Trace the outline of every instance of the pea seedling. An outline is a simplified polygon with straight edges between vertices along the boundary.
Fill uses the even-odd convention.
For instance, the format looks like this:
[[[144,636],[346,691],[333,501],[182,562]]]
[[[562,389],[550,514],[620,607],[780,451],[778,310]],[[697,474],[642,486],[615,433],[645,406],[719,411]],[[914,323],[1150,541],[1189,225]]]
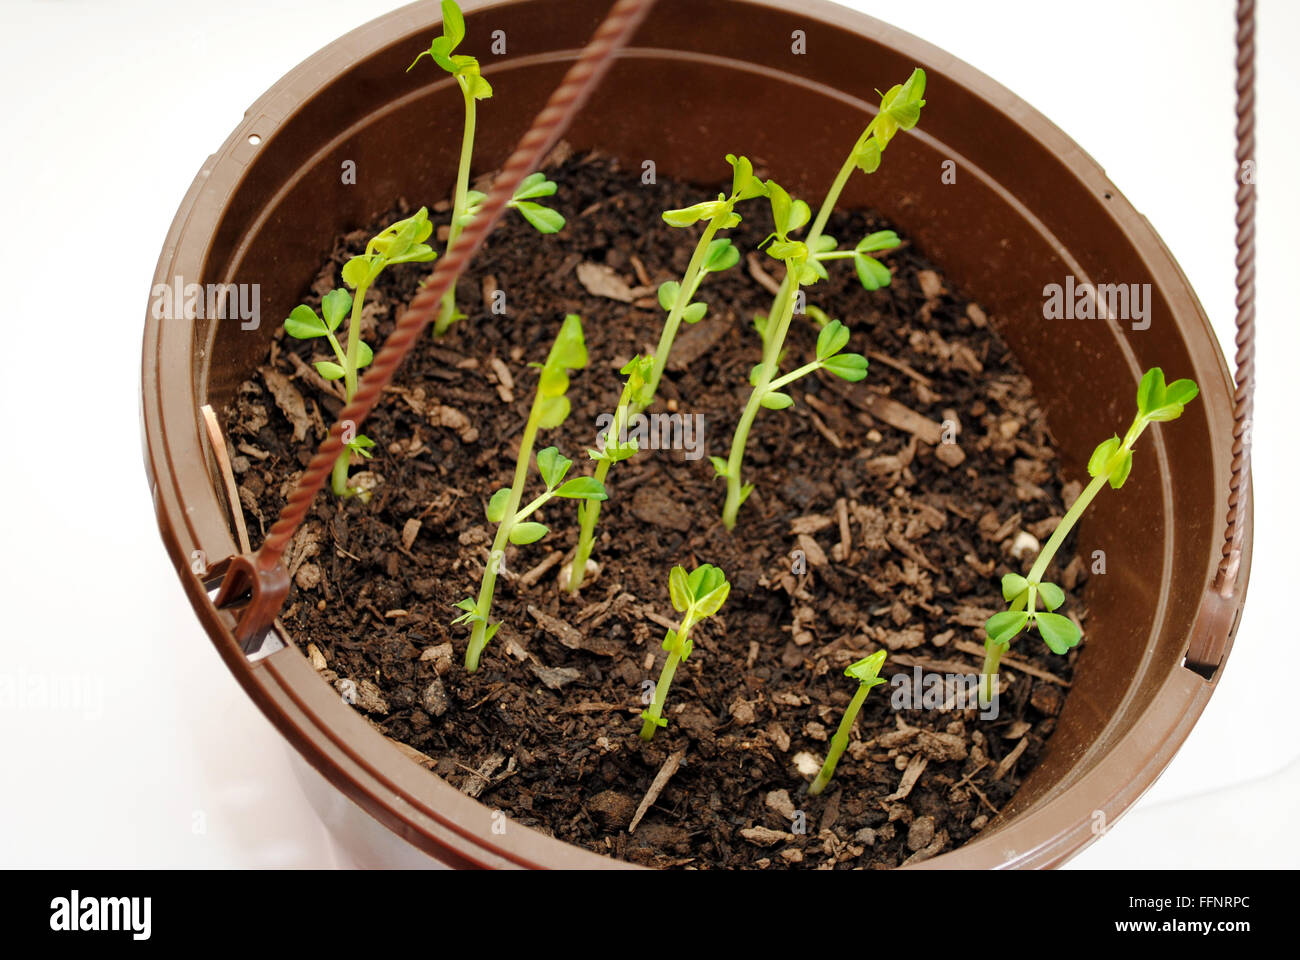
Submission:
[[[442,0],[443,32],[431,42],[429,49],[421,52],[408,68],[408,72],[425,56],[456,79],[464,98],[464,126],[457,177],[453,195],[452,217],[446,247],[450,251],[468,222],[475,216],[486,195],[468,189],[477,118],[477,102],[493,97],[492,85],[481,75],[479,61],[471,56],[453,53],[465,37],[465,24],[462,12],[454,0]],[[532,174],[521,182],[508,205],[519,213],[541,233],[551,234],[563,228],[566,220],[559,213],[536,202],[537,198],[554,195],[557,185],[539,172]],[[435,335],[440,336],[465,315],[456,308],[454,283],[444,295],[434,327]]]
[[[432,261],[437,255],[426,242],[432,231],[426,208],[421,208],[414,215],[390,225],[369,241],[363,254],[349,260],[343,267],[342,279],[355,293],[336,288],[323,296],[320,316],[309,305],[300,305],[293,310],[284,325],[287,333],[297,339],[325,338],[338,362],[325,360],[315,362],[316,371],[326,380],[344,379],[345,402],[350,402],[356,393],[358,372],[373,361],[373,350],[361,338],[361,317],[366,294],[386,267],[393,264]],[[362,434],[347,443],[336,461],[331,478],[331,489],[339,497],[351,496],[353,490],[347,486],[348,471],[353,453],[369,459],[374,442]],[[340,345],[336,331],[350,310],[346,349]]]
[[[496,580],[508,544],[527,545],[541,540],[549,531],[547,525],[526,519],[554,497],[587,500],[605,499],[606,495],[602,485],[592,477],[577,477],[566,482],[564,478],[573,464],[553,446],[537,452],[537,467],[545,486],[545,491],[524,506],[520,507],[537,433],[541,429],[552,429],[561,425],[570,414],[570,401],[566,395],[570,381],[568,371],[585,368],[588,359],[580,317],[568,315],[540,371],[538,385],[520,443],[513,483],[493,494],[486,508],[487,519],[499,525],[476,599],[467,598],[454,605],[464,613],[451,622],[471,624],[471,636],[465,659],[465,669],[471,673],[477,670],[482,652],[501,624],[489,621]]]
[[[666,726],[667,722],[662,715],[665,702],[678,663],[687,659],[693,648],[691,632],[695,624],[717,613],[726,601],[730,591],[730,585],[721,569],[707,563],[699,566],[688,575],[682,566],[675,566],[670,573],[669,590],[672,606],[684,616],[678,628],[668,630],[661,646],[669,654],[657,683],[652,703],[641,715],[644,722],[639,736],[647,742],[652,739],[657,728]]]
[[[880,110],[856,141],[833,182],[803,242],[792,240],[789,235],[809,222],[811,211],[805,202],[790,199],[784,190],[770,191],[775,230],[768,254],[786,262],[785,274],[770,311],[754,319],[763,344],[763,360],[751,373],[752,394],[735,432],[729,459],[711,458],[718,475],[727,480],[727,496],[723,512],[724,526],[733,530],[739,509],[754,487],[742,482],[743,457],[750,429],[760,409],[782,409],[793,405],[793,399],[774,386],[800,287],[829,277],[823,262],[852,258],[861,285],[871,291],[890,284],[890,271],[872,255],[896,247],[900,239],[891,231],[877,231],[861,239],[852,250],[839,250],[835,239],[823,234],[830,217],[854,169],[871,175],[879,168],[884,150],[899,129],[912,129],[919,121],[926,81],[924,70],[917,68],[906,81],[883,93]],[[862,380],[866,374],[866,360],[855,355],[847,355],[831,364],[823,362],[778,379],[782,386],[818,367],[850,380]],[[834,354],[823,358],[819,339],[818,362],[835,358]]]
[[[887,656],[886,650],[881,650],[850,665],[845,671],[845,675],[858,680],[859,685],[845,711],[836,733],[832,737],[827,757],[819,773],[809,788],[809,794],[813,796],[819,795],[831,781],[838,763],[848,745],[850,734],[857,716],[871,689],[886,682],[878,676]]]
[[[734,434],[729,458],[710,457],[717,475],[727,480],[727,496],[722,519],[727,529],[733,529],[739,508],[752,491],[754,485],[741,483],[743,458],[750,430],[760,409],[782,410],[793,405],[795,399],[781,389],[819,368],[854,383],[867,377],[868,360],[861,355],[843,352],[851,334],[839,321],[831,320],[819,331],[814,360],[783,376],[778,376],[784,343],[793,317],[797,295],[802,284],[815,282],[817,274],[809,245],[790,238],[789,234],[806,223],[810,213],[806,204],[793,200],[783,188],[770,179],[767,183],[775,230],[764,242],[769,255],[785,263],[785,279],[769,317],[777,322],[763,324],[764,358],[750,372],[751,395]]]
[[[702,221],[706,223],[681,281],[666,281],[658,288],[658,301],[667,314],[654,357],[637,357],[620,371],[627,377],[619,404],[601,450],[589,450],[589,455],[596,463],[595,476],[603,485],[613,464],[637,454],[637,440],[624,438],[630,418],[648,408],[653,401],[681,322],[697,323],[707,315],[707,304],[693,299],[709,274],[730,269],[740,261],[740,254],[729,239],[715,237],[718,231],[735,227],[742,221],[734,207],[742,201],[766,195],[768,187],[754,176],[752,164],[747,158],[728,154],[726,159],[733,169],[731,193],[720,192],[716,200],[701,202],[690,207],[666,211],[661,216],[672,227],[686,228]],[[594,544],[595,527],[600,511],[600,502],[589,501],[579,505],[580,535],[569,571],[568,590],[574,594],[581,588]]]
[[[1114,489],[1122,487],[1131,473],[1134,445],[1149,424],[1177,419],[1199,392],[1198,384],[1187,378],[1166,385],[1163,372],[1159,367],[1149,369],[1142,378],[1136,395],[1137,413],[1123,439],[1114,436],[1098,445],[1090,457],[1087,469],[1092,480],[1070,507],[1037,557],[1027,575],[1008,573],[1002,578],[1001,589],[1010,609],[990,617],[986,623],[986,654],[981,675],[980,694],[983,705],[989,702],[1001,658],[1015,638],[1028,627],[1033,626],[1053,653],[1063,655],[1080,642],[1080,630],[1070,618],[1054,612],[1064,603],[1065,593],[1059,586],[1042,578],[1061,545],[1091,503],[1107,483]],[[1037,609],[1040,601],[1045,609]]]

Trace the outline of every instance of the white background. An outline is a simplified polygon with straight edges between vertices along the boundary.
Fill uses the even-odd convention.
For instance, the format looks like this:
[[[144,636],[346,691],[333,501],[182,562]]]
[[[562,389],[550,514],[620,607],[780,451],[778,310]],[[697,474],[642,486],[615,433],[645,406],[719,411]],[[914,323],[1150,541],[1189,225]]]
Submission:
[[[0,0],[0,91],[4,121],[0,163],[0,263],[4,265],[2,407],[5,422],[0,523],[0,670],[16,677],[77,678],[102,691],[102,704],[85,711],[0,705],[0,866],[329,866],[337,861],[322,827],[305,807],[279,738],[229,677],[191,611],[159,543],[142,467],[137,410],[140,338],[153,266],[175,210],[199,167],[267,87],[322,45],[397,4],[351,0],[98,0]],[[1167,773],[1123,821],[1074,862],[1084,866],[1300,866],[1300,745],[1294,731],[1294,518],[1295,446],[1285,400],[1297,355],[1296,302],[1283,285],[1296,280],[1296,122],[1300,109],[1294,47],[1300,39],[1300,4],[1260,0],[1259,388],[1255,467],[1257,535],[1250,600],[1231,661],[1207,711]],[[1013,0],[859,0],[850,4],[937,44],[1013,89],[1079,141],[1158,229],[1193,283],[1225,344],[1230,344],[1233,309],[1232,8],[1228,0],[1088,0],[1087,4]],[[33,347],[38,337],[56,347],[45,359]]]

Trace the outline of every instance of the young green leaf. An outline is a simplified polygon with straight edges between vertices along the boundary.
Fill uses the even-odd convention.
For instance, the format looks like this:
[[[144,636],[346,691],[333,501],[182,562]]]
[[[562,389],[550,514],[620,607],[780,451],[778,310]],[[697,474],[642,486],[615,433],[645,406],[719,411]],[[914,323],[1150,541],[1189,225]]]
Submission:
[[[694,597],[688,582],[688,576],[684,567],[679,565],[673,567],[670,573],[669,584],[670,597],[673,607],[679,612],[685,613],[694,599]]]
[[[996,645],[1002,645],[1009,644],[1011,640],[1022,631],[1029,621],[1030,615],[1025,611],[1004,611],[990,617],[986,623],[985,628],[989,643]]]
[[[885,683],[884,679],[878,676],[887,656],[887,651],[883,649],[849,665],[844,672],[846,676],[857,680],[872,687]]]
[[[666,311],[671,311],[680,290],[680,284],[676,281],[670,280],[663,283],[659,286],[657,294],[658,300],[662,308]]]
[[[449,40],[451,50],[459,45],[465,35],[465,25],[463,16],[457,4],[452,0],[442,0],[441,6],[443,21],[443,35]]]
[[[776,236],[783,240],[788,231],[787,225],[792,219],[793,202],[787,191],[776,182],[769,179],[767,183],[768,198],[771,209]]]
[[[687,306],[683,311],[681,316],[684,321],[691,324],[698,322],[706,315],[708,309],[706,304],[702,302],[694,302]]]
[[[817,340],[815,353],[818,360],[825,360],[838,353],[848,344],[850,337],[850,330],[837,320],[831,320],[820,332]]]
[[[712,219],[716,215],[723,213],[726,209],[726,204],[720,201],[706,201],[684,208],[665,211],[661,214],[663,219],[670,226],[681,228],[688,227],[699,221]]]
[[[1179,379],[1168,385],[1165,392],[1164,401],[1165,405],[1175,405],[1184,406],[1189,403],[1199,395],[1199,387],[1192,379]]]
[[[854,251],[861,253],[870,253],[893,249],[901,245],[901,240],[893,230],[884,230],[871,233],[858,242]]]
[[[875,134],[882,148],[888,144],[898,129],[912,129],[919,120],[921,109],[926,102],[923,98],[926,82],[924,71],[917,67],[904,84],[896,85],[883,95],[880,111],[875,122]]]
[[[1035,618],[1039,634],[1047,645],[1055,654],[1062,655],[1078,644],[1081,638],[1080,632],[1074,622],[1067,617],[1055,613],[1039,612]]]
[[[298,305],[284,322],[285,332],[297,339],[311,339],[322,336],[331,331],[316,312],[309,305]]]
[[[721,583],[697,599],[694,609],[699,617],[709,617],[715,615],[725,603],[730,593],[731,585],[724,578]]]
[[[472,598],[466,597],[452,606],[455,608],[464,611],[461,616],[455,618],[452,622],[454,624],[469,622],[475,619],[480,619],[477,612],[477,606]]]
[[[322,311],[326,325],[331,332],[336,331],[353,306],[353,299],[351,295],[346,289],[336,288],[325,294],[322,300]]]
[[[358,341],[357,364],[357,368],[361,369],[373,362],[374,355],[371,347],[364,341]]]
[[[1131,471],[1133,459],[1132,451],[1123,451],[1109,477],[1110,486],[1114,489],[1120,489],[1126,481]]]
[[[557,233],[564,228],[566,220],[559,212],[531,201],[512,201],[509,205],[513,207],[539,232],[543,234],[552,234]]]
[[[866,357],[856,354],[837,354],[824,361],[822,365],[823,369],[849,382],[858,382],[864,379],[868,373],[868,361]]]
[[[370,452],[375,445],[374,441],[368,437],[363,435],[357,435],[350,443],[346,444],[346,449],[363,457],[369,459],[374,455]]]
[[[556,492],[556,496],[572,499],[595,500],[605,500],[609,498],[604,487],[595,477],[582,476],[574,478],[564,483]]]
[[[1163,370],[1156,366],[1146,371],[1140,382],[1137,392],[1136,401],[1139,414],[1146,415],[1163,405],[1166,388]]]
[[[541,539],[549,532],[549,528],[543,524],[535,522],[522,522],[512,527],[509,533],[509,543],[516,545],[528,545]]]
[[[558,448],[552,446],[541,450],[537,455],[537,464],[539,472],[548,489],[552,489],[560,483],[572,465],[572,461],[559,453]]]
[[[1025,577],[1015,573],[1009,573],[1003,576],[1001,583],[1002,595],[1007,602],[1013,602],[1023,594],[1027,593],[1029,582]]]
[[[544,397],[539,400],[539,407],[538,426],[543,429],[552,429],[561,425],[567,420],[572,406],[567,396],[556,396]]]
[[[704,270],[712,272],[719,272],[729,269],[739,263],[740,257],[739,249],[728,239],[723,238],[712,240],[705,254]]]
[[[379,270],[373,270],[372,258],[366,255],[350,258],[341,271],[342,278],[349,287],[356,289],[367,286]]]
[[[501,488],[495,492],[490,499],[485,511],[487,520],[493,523],[500,523],[504,518],[511,490],[507,488]]]
[[[554,195],[557,191],[558,187],[554,181],[548,180],[545,174],[539,171],[532,174],[522,180],[512,196],[515,201],[535,199],[542,197]]]
[[[761,401],[761,407],[772,410],[781,410],[791,407],[794,403],[793,398],[788,394],[778,391],[772,391],[765,394]]]
[[[728,466],[725,458],[718,456],[710,456],[709,459],[712,466],[714,467],[716,476],[724,478],[728,476]]]
[[[747,157],[727,154],[725,159],[733,168],[733,183],[731,196],[738,200],[749,199],[764,195],[767,189],[763,182],[754,176],[752,164]]]
[[[1120,447],[1121,441],[1116,435],[1096,447],[1089,460],[1087,467],[1089,475],[1094,478],[1102,474]]]
[[[855,252],[854,261],[855,269],[861,285],[868,291],[874,291],[890,285],[891,279],[890,271],[876,258]]]
[[[588,357],[580,318],[575,314],[568,314],[547,357],[546,367],[556,369],[584,369],[587,363]]]
[[[712,593],[727,581],[721,569],[711,564],[706,564],[699,565],[688,577],[688,586],[693,597],[697,602]]]
[[[1048,611],[1053,611],[1060,607],[1065,601],[1065,593],[1058,585],[1043,580],[1037,587],[1037,594]]]
[[[337,380],[345,377],[345,371],[343,367],[338,364],[331,361],[318,361],[314,363],[315,368],[320,376],[327,381]]]
[[[872,174],[880,167],[882,159],[881,144],[873,137],[868,137],[857,146],[852,155],[853,161],[857,168],[866,174]]]

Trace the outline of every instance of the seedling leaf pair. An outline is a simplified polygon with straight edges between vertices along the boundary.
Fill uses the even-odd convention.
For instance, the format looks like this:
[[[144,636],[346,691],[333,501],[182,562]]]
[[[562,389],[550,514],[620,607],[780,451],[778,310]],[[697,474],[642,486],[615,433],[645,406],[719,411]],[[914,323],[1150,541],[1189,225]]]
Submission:
[[[683,617],[677,629],[667,629],[662,645],[668,656],[660,675],[651,704],[641,715],[643,722],[640,737],[649,742],[657,729],[667,725],[662,715],[665,702],[678,663],[687,659],[694,648],[691,634],[695,623],[717,614],[730,594],[730,585],[721,569],[709,564],[703,564],[688,574],[683,566],[674,566],[669,575],[669,595],[673,606]]]
[[[534,201],[538,198],[553,196],[557,192],[558,186],[555,181],[548,180],[544,173],[539,171],[531,174],[522,180],[506,206],[515,210],[541,234],[556,234],[565,227],[566,220],[559,212]],[[481,191],[471,190],[466,193],[464,212],[456,218],[460,227],[468,226],[479,213],[487,195]]]

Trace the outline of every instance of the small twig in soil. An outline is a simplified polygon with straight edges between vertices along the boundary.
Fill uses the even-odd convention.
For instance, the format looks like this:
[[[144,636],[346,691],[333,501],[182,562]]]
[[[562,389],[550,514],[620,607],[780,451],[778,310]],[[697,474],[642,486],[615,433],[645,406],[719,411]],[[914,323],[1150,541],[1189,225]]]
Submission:
[[[999,763],[992,776],[993,781],[1000,781],[1009,772],[1016,762],[1025,751],[1028,745],[1028,738],[1021,738],[1012,751],[1003,758]]]
[[[668,782],[678,769],[687,750],[683,748],[670,755],[665,761],[657,773],[636,811],[628,828],[629,833],[633,833],[645,814],[656,800]]]

